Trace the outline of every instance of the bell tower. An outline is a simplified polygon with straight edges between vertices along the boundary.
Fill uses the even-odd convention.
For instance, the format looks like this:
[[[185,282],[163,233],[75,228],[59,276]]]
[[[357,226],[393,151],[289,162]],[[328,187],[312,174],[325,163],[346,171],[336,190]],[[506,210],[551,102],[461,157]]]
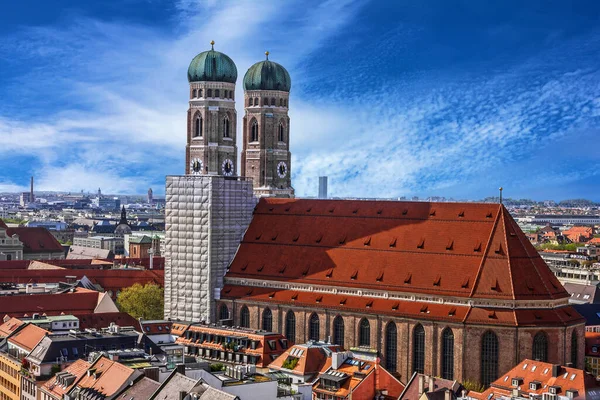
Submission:
[[[189,107],[187,117],[186,175],[212,175],[235,176],[237,163],[236,124],[237,116],[235,108],[235,84],[237,77],[237,69],[233,61],[226,55],[214,50],[214,41],[212,41],[210,50],[198,54],[191,62],[188,70],[189,92]]]
[[[241,167],[243,176],[252,178],[253,182],[254,194],[258,197],[294,197],[294,190],[291,184],[291,154],[289,150],[290,128],[290,119],[288,115],[289,94],[291,87],[291,80],[289,74],[285,68],[279,64],[269,60],[269,52],[266,52],[266,60],[257,63],[250,67],[244,78],[244,93],[245,114],[243,120],[243,146]]]

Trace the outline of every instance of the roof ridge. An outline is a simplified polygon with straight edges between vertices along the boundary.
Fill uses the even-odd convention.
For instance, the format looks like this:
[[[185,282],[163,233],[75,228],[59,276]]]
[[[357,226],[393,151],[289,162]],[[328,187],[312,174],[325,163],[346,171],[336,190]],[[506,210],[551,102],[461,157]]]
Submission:
[[[500,210],[502,217],[502,226],[504,231],[503,236],[505,246],[506,250],[506,255],[508,267],[509,278],[511,287],[512,299],[516,300],[514,281],[512,271],[512,267],[510,257],[508,241],[508,236],[507,238],[508,233],[506,227],[506,218],[505,214],[506,208],[500,203]],[[515,323],[516,321],[516,313],[515,315]]]
[[[488,239],[483,256],[482,257],[481,262],[476,274],[472,289],[468,297],[473,297],[479,284],[479,280],[481,276],[490,248],[498,222],[500,218],[500,213],[498,213]]]

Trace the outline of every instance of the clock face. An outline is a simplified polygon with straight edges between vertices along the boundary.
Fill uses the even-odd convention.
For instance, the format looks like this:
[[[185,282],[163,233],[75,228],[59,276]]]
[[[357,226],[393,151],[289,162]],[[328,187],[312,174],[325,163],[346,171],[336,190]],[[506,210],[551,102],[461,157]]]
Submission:
[[[284,178],[287,176],[288,170],[287,165],[286,163],[282,161],[283,162],[279,162],[277,166],[277,173],[280,178]]]
[[[234,167],[233,162],[229,159],[227,159],[223,161],[222,166],[222,172],[224,176],[232,176],[234,172]]]
[[[197,175],[202,173],[203,164],[201,159],[197,158],[193,158],[190,163],[190,173],[194,175]]]

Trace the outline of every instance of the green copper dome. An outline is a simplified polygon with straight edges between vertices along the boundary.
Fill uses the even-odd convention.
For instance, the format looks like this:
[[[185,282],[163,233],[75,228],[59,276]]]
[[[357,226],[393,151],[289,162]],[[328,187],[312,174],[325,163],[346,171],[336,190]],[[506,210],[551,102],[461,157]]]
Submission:
[[[279,64],[268,60],[268,57],[267,60],[259,62],[250,67],[246,73],[243,80],[245,90],[276,90],[289,92],[291,88],[291,79],[287,70]]]
[[[188,69],[188,82],[207,81],[226,82],[235,83],[237,79],[237,68],[231,58],[224,54],[214,50],[214,48],[212,49],[201,53],[193,58]]]

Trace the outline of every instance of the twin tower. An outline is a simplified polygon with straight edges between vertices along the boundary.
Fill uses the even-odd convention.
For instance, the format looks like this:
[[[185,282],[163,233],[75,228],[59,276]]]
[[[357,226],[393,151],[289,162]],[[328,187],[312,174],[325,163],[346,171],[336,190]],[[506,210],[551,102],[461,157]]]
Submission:
[[[218,175],[226,177],[242,176],[252,178],[254,194],[258,197],[294,197],[294,191],[291,184],[291,155],[289,148],[290,120],[288,114],[289,96],[291,81],[289,74],[283,66],[268,59],[258,62],[249,68],[243,79],[244,90],[243,147],[241,162],[241,175],[237,171],[237,115],[235,107],[235,84],[237,80],[237,68],[231,57],[214,50],[214,42],[210,42],[212,48],[193,57],[188,70],[189,92],[190,99],[187,121],[186,175]]]

